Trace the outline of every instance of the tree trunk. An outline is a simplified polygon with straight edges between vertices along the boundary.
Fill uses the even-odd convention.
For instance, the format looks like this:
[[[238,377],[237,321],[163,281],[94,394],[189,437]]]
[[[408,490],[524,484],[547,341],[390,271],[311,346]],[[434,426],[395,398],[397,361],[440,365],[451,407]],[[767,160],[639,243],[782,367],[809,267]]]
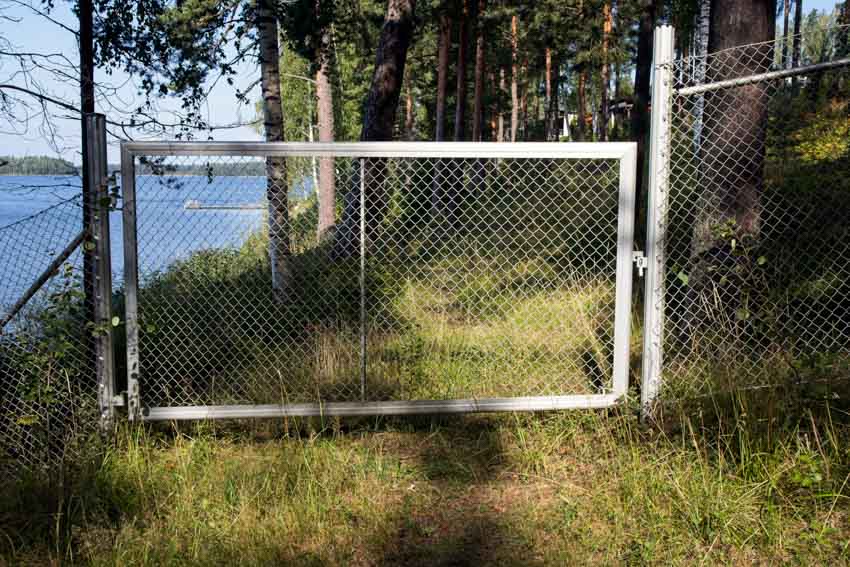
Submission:
[[[578,108],[577,112],[578,132],[579,141],[584,141],[586,138],[586,109],[587,105],[586,100],[586,71],[582,68],[579,72],[577,90],[577,104]]]
[[[484,110],[483,106],[484,90],[485,58],[485,43],[483,19],[486,8],[486,0],[478,0],[478,4],[476,20],[476,32],[477,36],[476,47],[474,87],[474,102],[473,133],[472,137],[473,141],[482,141],[483,137],[483,130]]]
[[[544,139],[549,142],[551,138],[550,128],[551,130],[552,84],[552,48],[547,46],[544,51],[545,67],[544,76],[545,89],[544,130]]]
[[[506,75],[504,67],[500,67],[499,87],[498,110],[497,142],[505,142],[505,122],[502,101],[507,98]]]
[[[701,85],[705,80],[710,28],[711,0],[700,0],[698,13],[696,19],[697,24],[694,45],[695,66],[694,73],[694,82]],[[705,100],[705,95],[697,95],[694,104],[694,115],[693,138],[694,151],[698,152],[702,142],[702,135]]]
[[[742,245],[753,244],[759,236],[761,194],[763,190],[769,83],[765,81],[705,94],[705,121],[702,166],[704,183],[698,200],[691,252],[692,258],[690,285],[694,295],[707,290],[713,274],[724,275],[722,268],[735,261],[733,238]],[[774,58],[775,0],[714,0],[711,7],[711,27],[709,45],[712,61],[706,79],[711,82],[765,72],[771,68]],[[762,47],[748,49],[743,58],[741,51],[728,48],[767,41]],[[741,302],[743,291],[728,287],[726,299],[734,298]],[[738,308],[731,300],[726,307]],[[719,234],[720,228],[728,231],[725,236]]]
[[[511,19],[511,61],[512,65],[511,82],[511,98],[512,102],[511,111],[511,142],[517,141],[517,133],[519,126],[519,80],[518,76],[519,72],[518,53],[518,17],[514,14]]]
[[[636,180],[636,214],[640,220],[640,212],[644,207],[644,189],[646,182],[647,165],[646,160],[646,145],[650,124],[649,110],[650,92],[650,80],[652,69],[653,38],[655,18],[655,0],[641,0],[641,9],[638,38],[637,59],[635,75],[635,87],[632,118],[632,137],[637,143],[637,159],[638,174]],[[643,223],[637,222],[636,226],[641,227]]]
[[[291,254],[289,238],[289,225],[288,202],[285,158],[271,157],[266,159],[269,247],[273,292],[276,300],[281,301],[286,296],[291,278]],[[265,138],[267,142],[283,141],[283,117],[281,100],[279,64],[278,29],[277,20],[269,0],[256,0],[256,13],[258,37]]]
[[[528,139],[528,70],[528,62],[526,57],[520,69],[520,76],[523,82],[521,86],[522,90],[520,98],[520,120],[518,138],[524,140]]]
[[[402,86],[407,53],[412,38],[414,23],[415,0],[389,0],[385,20],[382,28],[376,53],[376,62],[369,92],[364,107],[361,141],[387,141],[392,139],[396,113]],[[365,221],[367,242],[382,222],[390,200],[385,182],[386,161],[378,159],[366,161],[364,182],[367,215]],[[346,194],[341,222],[335,241],[334,256],[339,257],[351,256],[359,249],[360,201],[359,195],[360,177],[355,175],[355,182]]]
[[[435,141],[445,141],[445,105],[448,81],[449,52],[451,40],[451,21],[447,14],[441,12],[439,21],[438,56],[436,106],[436,116]]]
[[[331,79],[332,66],[334,57],[332,32],[329,26],[321,32],[320,48],[318,52],[318,69],[316,74],[317,111],[319,135],[319,142],[333,142],[335,137],[334,128],[334,118],[333,91]],[[319,206],[318,235],[320,242],[331,235],[335,222],[335,181],[334,158],[330,157],[320,158],[319,185]]]
[[[599,136],[599,141],[607,141],[608,137],[609,117],[609,94],[610,72],[609,54],[610,40],[613,29],[613,23],[611,5],[610,0],[604,3],[603,8],[603,16],[604,20],[603,27],[602,50],[602,66],[600,72],[600,113]]]
[[[81,143],[82,163],[81,167],[83,208],[82,213],[82,227],[89,231],[93,228],[93,206],[97,197],[97,191],[89,174],[89,163],[92,158],[89,154],[87,141],[89,134],[86,115],[95,112],[93,16],[93,7],[92,0],[80,0],[78,7],[79,29],[80,75]],[[86,245],[83,249],[83,274],[84,316],[88,322],[97,323],[95,304],[96,295],[95,252],[94,247]],[[85,333],[85,352],[90,353],[89,363],[92,369],[96,367],[97,355],[94,338],[90,333]],[[87,241],[93,237],[93,233],[87,234]]]
[[[464,141],[465,135],[467,98],[467,51],[469,20],[469,6],[470,0],[462,0],[462,12],[459,24],[459,41],[457,59],[457,67],[456,76],[457,80],[456,89],[456,106],[454,130],[454,141]]]
[[[783,28],[782,51],[781,68],[788,68],[788,53],[789,25],[791,4],[791,0],[784,0],[783,11]]]
[[[414,140],[414,102],[411,83],[409,80],[406,91],[405,110],[405,138],[409,141]]]

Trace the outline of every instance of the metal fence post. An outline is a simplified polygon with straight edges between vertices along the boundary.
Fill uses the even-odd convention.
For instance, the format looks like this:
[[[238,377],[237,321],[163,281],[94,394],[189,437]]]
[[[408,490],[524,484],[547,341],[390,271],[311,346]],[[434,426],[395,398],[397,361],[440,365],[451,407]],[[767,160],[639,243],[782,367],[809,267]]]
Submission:
[[[125,314],[127,371],[127,413],[130,421],[140,418],[139,373],[138,291],[138,257],[135,190],[135,156],[124,143],[121,148],[121,178],[124,248]]]
[[[642,414],[644,418],[649,416],[660,390],[663,365],[663,333],[665,310],[664,298],[665,290],[665,238],[671,150],[671,98],[673,83],[674,29],[667,24],[655,29],[653,61],[654,76],[651,103],[651,128],[646,251],[648,260],[644,321],[644,339],[641,398]]]
[[[115,408],[115,389],[113,344],[111,260],[109,218],[111,199],[109,192],[106,140],[105,116],[101,114],[88,114],[84,117],[87,122],[87,134],[88,174],[92,184],[89,202],[84,204],[91,212],[90,240],[84,246],[92,246],[94,278],[94,344],[96,359],[96,370],[101,427],[105,430],[109,430],[113,424]]]

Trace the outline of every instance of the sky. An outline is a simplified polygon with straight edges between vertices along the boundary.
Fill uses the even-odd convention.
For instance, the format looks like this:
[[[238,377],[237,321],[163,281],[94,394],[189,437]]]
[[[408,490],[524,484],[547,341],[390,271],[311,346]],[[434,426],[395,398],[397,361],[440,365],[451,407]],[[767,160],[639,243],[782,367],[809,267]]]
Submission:
[[[11,6],[2,10],[3,15],[14,18],[21,18],[19,22],[0,21],[0,35],[19,50],[62,53],[75,62],[79,58],[76,43],[72,35],[34,15],[22,6]],[[39,126],[40,121],[32,122],[28,128],[12,131],[3,124],[0,128],[0,155],[59,155],[75,163],[79,163],[79,120],[64,119],[57,121],[56,133],[60,143],[58,148],[51,145]],[[211,91],[204,109],[207,122],[213,124],[228,124],[250,121],[254,116],[254,108],[237,104],[232,88],[222,84]],[[118,71],[107,77],[103,70],[97,70],[95,78],[96,82],[103,81],[122,86],[117,90],[117,104],[128,107],[141,101],[131,78]],[[261,138],[255,129],[247,126],[215,131],[213,137],[218,140],[257,140]],[[58,0],[52,17],[76,30],[77,25],[70,11],[70,2]],[[242,88],[254,82],[257,76],[257,71],[252,64],[244,64],[238,71],[236,85]],[[832,10],[838,0],[804,0],[803,7],[806,14],[814,9],[823,10]],[[77,100],[78,93],[59,82],[49,82],[54,95],[67,100]],[[109,149],[109,162],[118,162],[118,145],[113,140]],[[7,80],[12,69],[0,62],[0,80]],[[259,90],[255,87],[250,94],[250,100],[258,100]],[[176,108],[174,101],[163,102],[164,109]],[[36,0],[22,0],[35,1],[35,5],[42,5]],[[0,0],[0,5],[6,5]]]

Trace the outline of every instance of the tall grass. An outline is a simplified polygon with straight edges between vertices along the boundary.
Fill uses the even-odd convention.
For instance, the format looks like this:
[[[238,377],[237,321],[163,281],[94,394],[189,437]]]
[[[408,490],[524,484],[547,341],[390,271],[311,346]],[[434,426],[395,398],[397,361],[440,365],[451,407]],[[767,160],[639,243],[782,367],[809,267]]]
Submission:
[[[187,564],[410,564],[414,565],[616,563],[685,564],[775,563],[838,564],[849,562],[848,495],[850,425],[844,391],[838,399],[797,398],[795,402],[762,393],[718,397],[668,416],[660,427],[645,429],[630,412],[554,414],[511,414],[482,417],[267,422],[122,429],[115,445],[101,446],[66,475],[64,484],[43,484],[36,478],[22,484],[5,484],[0,502],[0,550],[8,563],[40,563],[63,560],[100,565]]]

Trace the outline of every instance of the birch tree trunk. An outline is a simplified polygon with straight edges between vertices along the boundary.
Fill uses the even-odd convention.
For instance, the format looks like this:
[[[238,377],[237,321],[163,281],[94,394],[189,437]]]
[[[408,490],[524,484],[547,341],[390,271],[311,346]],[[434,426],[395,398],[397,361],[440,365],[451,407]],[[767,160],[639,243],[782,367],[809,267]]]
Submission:
[[[499,73],[499,91],[500,95],[498,98],[497,137],[497,142],[505,142],[505,122],[502,101],[507,98],[506,75],[504,67],[501,67]]]
[[[287,295],[292,275],[289,229],[288,199],[285,158],[271,157],[266,159],[269,249],[273,293],[276,301],[282,301]],[[269,0],[256,0],[256,21],[258,36],[265,139],[268,143],[283,141],[283,116],[281,100],[279,64],[278,29],[277,19]]]

